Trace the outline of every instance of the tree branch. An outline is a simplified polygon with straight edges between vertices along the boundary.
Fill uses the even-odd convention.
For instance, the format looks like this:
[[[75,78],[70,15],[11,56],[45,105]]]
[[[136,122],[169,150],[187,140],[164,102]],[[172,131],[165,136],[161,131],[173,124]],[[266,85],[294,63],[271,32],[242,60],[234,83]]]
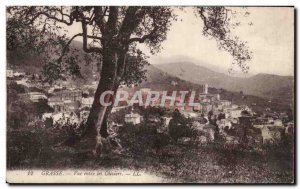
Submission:
[[[63,57],[68,49],[69,46],[74,39],[79,36],[82,36],[82,34],[80,33],[75,35],[71,38],[70,39],[63,48],[62,53],[58,59],[58,60],[56,61],[61,62]]]
[[[142,37],[140,37],[130,38],[128,42],[129,44],[133,42],[145,43],[144,42],[146,41],[144,40],[151,39],[153,37],[153,33],[154,35],[157,30],[157,27],[155,27],[149,34],[145,35]]]
[[[74,18],[70,15],[71,16],[67,15],[69,17],[69,21],[65,20],[62,16],[62,19],[56,18],[58,17],[53,16],[48,13],[44,12],[37,12],[39,13],[35,13],[37,14],[33,16],[28,23],[24,23],[27,25],[35,23],[34,22],[38,17],[43,15],[44,16],[45,16],[50,19],[57,21],[61,23],[63,23],[69,26],[73,24]],[[66,14],[61,14],[64,15]]]
[[[144,11],[140,10],[138,15],[137,13],[140,8],[135,6],[133,7],[129,7],[127,10],[121,26],[119,32],[119,34],[118,38],[127,41],[130,37],[130,36],[143,17],[144,15]]]
[[[202,20],[203,20],[204,26],[204,30],[206,33],[208,29],[206,16],[204,14],[204,8],[202,7],[199,8],[199,13]]]
[[[83,50],[87,53],[91,53],[95,52],[100,53],[102,52],[102,49],[98,47],[92,47],[88,48],[87,41],[88,38],[97,39],[101,40],[102,38],[94,36],[91,36],[87,35],[87,25],[84,20],[83,22],[82,20],[82,28],[83,34],[82,32],[83,40]]]
[[[102,7],[95,6],[94,8],[94,12],[95,16],[94,19],[96,24],[99,28],[102,34],[103,32],[104,34],[106,22],[104,18],[107,10],[107,6],[103,12]]]
[[[62,50],[62,54],[60,56],[57,61],[60,62],[62,61],[62,59],[67,51],[69,46],[76,37],[79,37],[84,35],[81,33],[79,33],[75,35],[71,38],[69,40],[64,46]],[[95,39],[101,40],[101,38],[99,37],[88,35],[86,35],[86,38]],[[99,49],[100,50],[96,52],[101,52],[101,49],[100,48],[96,48]],[[89,48],[86,52],[88,53],[90,51]],[[97,47],[93,47],[95,48]]]
[[[133,43],[131,42],[136,42],[143,43],[146,41],[144,40],[151,39],[156,32],[157,32],[158,28],[157,23],[156,25],[156,21],[153,17],[153,29],[150,33],[145,35],[141,37],[137,37],[131,38],[128,40],[128,44]]]
[[[118,18],[118,7],[114,6],[110,6],[109,9],[109,15],[105,28],[106,29],[104,35],[106,35],[110,36],[109,39],[117,32],[116,30]]]

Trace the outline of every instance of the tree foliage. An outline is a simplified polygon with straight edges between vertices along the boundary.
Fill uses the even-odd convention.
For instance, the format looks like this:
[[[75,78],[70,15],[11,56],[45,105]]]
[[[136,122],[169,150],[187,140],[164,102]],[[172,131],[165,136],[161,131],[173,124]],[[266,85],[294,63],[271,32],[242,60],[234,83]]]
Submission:
[[[25,51],[32,50],[37,53],[43,53],[45,58],[44,68],[44,74],[49,76],[47,78],[55,80],[63,78],[65,72],[80,78],[80,69],[78,61],[82,61],[78,56],[78,50],[71,47],[72,40],[78,39],[82,40],[82,50],[89,55],[84,55],[84,61],[88,61],[92,57],[100,61],[106,47],[115,48],[119,51],[124,51],[132,56],[137,55],[138,50],[136,46],[137,43],[145,43],[150,49],[152,53],[160,51],[161,43],[165,40],[172,21],[176,20],[176,16],[174,12],[174,7],[98,7],[90,6],[86,7],[44,6],[32,6],[30,7],[24,6],[7,7],[8,18],[7,23],[7,49],[14,49],[18,48]],[[234,59],[233,64],[238,64],[245,72],[250,68],[244,63],[251,59],[251,53],[245,43],[237,37],[230,34],[233,27],[231,20],[236,13],[228,7],[195,7],[196,14],[203,20],[204,26],[202,30],[203,35],[210,37],[216,40],[220,48],[229,52]],[[124,81],[131,83],[133,80],[139,82],[143,75],[144,60],[137,64],[129,64],[134,61],[127,61],[128,65]],[[70,29],[69,26],[74,26],[81,25],[81,32],[71,36],[67,35]],[[141,74],[134,74],[129,71],[141,70]],[[141,60],[141,52],[138,52],[138,59]],[[236,27],[240,23],[235,23]]]
[[[191,124],[191,121],[183,116],[180,112],[176,109],[173,114],[171,121],[170,119],[169,128],[169,135],[177,142],[179,138],[186,137],[192,137],[194,133],[193,129],[188,125]]]
[[[81,39],[81,50],[88,54],[83,56],[84,60],[88,62],[92,59],[87,56],[95,58],[99,63],[100,80],[94,96],[94,100],[87,123],[89,129],[94,136],[100,128],[106,130],[107,124],[103,124],[107,118],[107,112],[110,112],[111,108],[102,107],[99,102],[100,97],[103,92],[108,90],[112,90],[116,91],[121,83],[130,84],[136,84],[141,82],[145,77],[145,72],[144,66],[148,64],[145,60],[145,55],[137,49],[137,44],[142,43],[149,48],[151,53],[155,53],[160,51],[162,42],[167,39],[167,34],[173,21],[176,21],[175,7],[159,6],[76,6],[69,7],[65,6],[13,6],[7,8],[7,17],[8,49],[13,49],[26,38],[25,43],[30,43],[27,49],[33,49],[33,52],[42,53],[44,58],[43,64],[44,70],[44,74],[49,76],[50,82],[66,78],[68,74],[77,77],[81,77],[80,70],[80,66],[78,62],[82,61],[78,54],[83,54],[77,49],[71,48],[71,44],[76,40]],[[228,13],[233,11],[226,7],[194,7],[195,13],[200,16],[204,24],[202,32],[204,36],[208,36],[216,40],[220,48],[230,53],[233,58],[233,64],[237,64],[242,70],[247,71],[246,62],[251,59],[251,54],[245,42],[241,41],[238,37],[232,35],[230,21],[231,17]],[[74,27],[81,28],[73,36],[69,36],[70,30],[74,31]],[[104,101],[109,102],[114,101],[114,95],[110,95]],[[103,131],[101,135],[107,135]]]

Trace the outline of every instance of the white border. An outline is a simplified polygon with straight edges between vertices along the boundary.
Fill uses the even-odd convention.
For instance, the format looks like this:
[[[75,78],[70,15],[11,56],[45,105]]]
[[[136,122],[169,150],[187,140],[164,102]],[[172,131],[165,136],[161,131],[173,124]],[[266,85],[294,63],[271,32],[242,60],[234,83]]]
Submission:
[[[255,6],[280,6],[285,5],[294,6],[298,9],[300,6],[300,0],[222,0],[224,1],[216,0],[205,0],[207,1],[199,0],[145,0],[90,0],[86,1],[74,0],[41,0],[37,1],[13,0],[2,0],[0,3],[1,7],[0,8],[0,35],[1,39],[0,50],[1,54],[0,69],[0,92],[1,96],[0,105],[0,121],[1,125],[0,138],[1,149],[0,162],[0,189],[12,187],[5,183],[6,169],[6,79],[5,75],[6,65],[6,54],[5,51],[6,43],[5,27],[6,29],[5,14],[5,7],[11,5],[141,5],[139,4],[148,5],[215,5],[232,5]],[[103,188],[111,188],[111,186],[96,186]],[[299,148],[299,144],[297,140],[297,153]],[[297,180],[299,183],[299,172],[297,175]],[[299,27],[299,19],[297,19],[297,24]],[[297,80],[297,88],[299,88],[299,83]],[[300,114],[298,110],[297,112],[297,118]],[[299,50],[297,47],[297,54],[299,54]],[[61,188],[66,186],[55,186]],[[209,186],[199,186],[206,188]],[[125,187],[123,186],[113,186],[116,187]],[[219,187],[217,186],[213,186],[212,188]],[[297,96],[299,100],[299,93]],[[76,187],[74,186],[67,186],[69,187]],[[50,186],[43,186],[46,187],[52,187]],[[230,185],[229,187],[235,187]],[[32,187],[31,185],[26,187]],[[79,186],[80,188],[85,186]],[[299,65],[297,70],[298,72]],[[296,154],[299,156],[299,153]],[[261,186],[257,186],[260,188]]]

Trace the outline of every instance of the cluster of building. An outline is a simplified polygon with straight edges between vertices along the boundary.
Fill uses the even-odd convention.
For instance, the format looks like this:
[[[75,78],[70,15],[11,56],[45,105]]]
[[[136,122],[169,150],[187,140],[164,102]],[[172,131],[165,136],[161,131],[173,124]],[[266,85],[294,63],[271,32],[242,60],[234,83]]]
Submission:
[[[247,105],[237,105],[228,100],[221,99],[219,94],[212,94],[208,92],[208,85],[206,84],[201,92],[197,94],[195,100],[199,105],[197,106],[191,106],[187,104],[183,106],[176,106],[168,99],[163,107],[172,110],[178,109],[185,117],[192,120],[192,127],[200,132],[207,133],[206,138],[200,137],[200,141],[215,140],[215,132],[221,133],[231,141],[235,141],[228,133],[228,131],[242,127],[249,127],[258,129],[263,139],[263,143],[280,139],[278,132],[283,130],[286,133],[293,133],[294,129],[294,124],[287,117],[286,113],[269,113],[262,116],[257,116]],[[53,113],[45,113],[42,117],[43,120],[52,118],[53,122],[62,124],[66,122],[79,123],[85,120],[89,114],[89,109],[91,108],[94,99],[89,94],[88,90],[95,90],[96,84],[83,86],[79,89],[71,85],[67,82],[63,82],[58,85],[51,85],[40,82],[35,78],[40,78],[36,75],[34,76],[21,72],[14,72],[11,70],[7,70],[7,77],[14,80],[19,84],[29,87],[35,87],[41,89],[40,92],[29,92],[26,94],[31,101],[36,102],[42,100],[46,100],[49,106],[53,108]],[[143,116],[132,112],[124,116],[124,122],[138,125],[143,122]],[[171,117],[166,116],[162,118],[164,121],[162,128],[158,128],[160,132],[167,132]],[[128,108],[128,103],[124,102],[120,102],[118,106],[112,108],[112,112],[116,112],[124,108]],[[152,90],[149,88],[141,88],[143,102],[146,101],[147,95]],[[150,102],[149,106],[161,106],[161,98]],[[183,99],[178,95],[173,97],[176,104]],[[126,90],[126,87],[120,86],[120,90]],[[140,102],[133,104],[138,106]],[[134,93],[131,89],[129,94]],[[154,122],[160,120],[151,120]],[[171,84],[176,86],[176,83]],[[173,95],[171,93],[167,95]]]
[[[24,72],[20,72],[16,71],[15,73],[12,69],[7,69],[6,72],[6,77],[9,78],[19,77],[23,77],[27,74]]]
[[[38,102],[42,100],[45,100],[49,106],[54,110],[50,113],[44,113],[40,119],[45,120],[52,117],[53,123],[58,123],[62,124],[68,121],[71,123],[79,123],[87,118],[90,108],[93,102],[93,98],[87,95],[82,94],[87,93],[87,89],[95,89],[95,84],[83,87],[84,90],[76,88],[76,86],[70,85],[70,82],[61,82],[60,84],[56,84],[52,85],[42,82],[38,74],[28,74],[24,72],[15,72],[9,68],[6,73],[8,79],[12,80],[18,84],[25,86],[29,88],[34,88],[39,90],[33,92],[31,91],[25,93],[20,95],[29,99],[33,102]]]
[[[206,84],[202,93],[199,93],[196,100],[201,105],[192,108],[188,106],[183,107],[165,106],[166,108],[173,109],[178,109],[184,116],[192,121],[191,127],[200,133],[207,133],[204,135],[199,136],[199,141],[203,142],[212,141],[214,140],[217,132],[225,138],[229,142],[227,143],[237,144],[239,140],[239,136],[234,136],[230,135],[230,130],[256,130],[256,134],[254,131],[255,138],[259,138],[262,140],[257,140],[256,142],[270,143],[278,141],[282,138],[282,132],[289,135],[293,134],[294,128],[293,122],[287,121],[287,117],[286,113],[269,113],[265,115],[257,116],[255,112],[253,112],[251,108],[246,105],[240,105],[234,104],[230,101],[221,99],[219,94],[210,94],[208,91],[208,85]],[[144,117],[136,113],[130,113],[125,116],[125,122],[137,125],[141,123]],[[162,117],[165,121],[163,127],[167,128],[165,129],[157,128],[162,131],[168,131],[168,125],[171,117]],[[156,106],[160,104],[154,102],[149,106]],[[143,89],[146,93],[152,90],[148,89]]]

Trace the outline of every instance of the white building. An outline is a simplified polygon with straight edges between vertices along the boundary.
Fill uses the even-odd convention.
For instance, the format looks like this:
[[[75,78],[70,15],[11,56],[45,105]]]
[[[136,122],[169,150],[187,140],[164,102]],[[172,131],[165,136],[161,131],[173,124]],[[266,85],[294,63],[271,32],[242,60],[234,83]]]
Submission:
[[[263,140],[263,144],[270,143],[272,143],[280,140],[281,139],[281,135],[279,130],[272,130],[267,126],[265,126],[261,128],[262,136]]]
[[[208,84],[205,84],[204,89],[203,93],[204,91],[204,94],[208,94]]]
[[[6,75],[8,78],[12,78],[14,75],[13,74],[13,70],[9,69],[6,70]]]
[[[182,110],[178,108],[179,109],[181,114],[183,114],[185,118],[196,118],[200,116],[200,114],[195,112],[185,111],[184,110],[184,106]]]
[[[67,123],[73,124],[78,123],[80,122],[79,118],[77,116],[74,112],[65,112],[63,113],[57,113],[52,115],[53,121],[53,123],[57,123],[63,125],[65,125]]]
[[[24,72],[16,72],[12,74],[16,77],[22,76],[25,76],[27,74]]]
[[[53,114],[54,113],[44,113],[42,116],[42,120],[44,121],[48,118],[51,118]]]
[[[20,80],[16,80],[16,83],[19,85],[23,85],[27,87],[31,87],[33,86],[29,83],[27,78],[23,78]]]
[[[288,134],[293,134],[294,132],[294,123],[290,122],[286,124],[288,125],[285,127],[285,133]]]
[[[173,118],[171,117],[163,117],[165,125],[165,126],[169,126],[170,120]]]
[[[55,112],[64,112],[65,110],[65,106],[63,101],[61,100],[54,100],[50,98],[48,102],[48,105],[53,108]]]
[[[54,87],[50,87],[48,90],[48,93],[53,93],[54,91]]]
[[[129,113],[131,114],[126,114],[125,117],[125,123],[131,123],[135,125],[141,123],[142,117],[141,115],[133,113]]]
[[[283,125],[282,120],[278,119],[277,119],[275,120],[274,121],[274,126],[283,127]]]
[[[229,111],[231,119],[232,118],[237,118],[241,117],[242,111],[240,108],[235,108],[237,109],[232,109]]]
[[[121,106],[117,107],[113,107],[111,111],[112,113],[117,112],[122,109],[126,108],[128,106]]]
[[[284,126],[282,125],[276,124],[276,126],[273,122],[273,124],[265,124],[253,125],[253,127],[261,129],[265,127],[268,128],[282,128],[283,130]]]
[[[220,102],[218,102],[222,105],[220,106],[230,106],[231,104],[231,102],[227,100],[220,100]]]
[[[93,103],[94,99],[93,97],[90,97],[86,98],[82,98],[82,107],[86,107],[91,108]]]
[[[242,111],[243,111],[242,109],[238,107],[239,108],[234,107],[236,108],[229,107],[227,108],[225,108],[223,109],[225,113],[225,117],[228,118],[232,118],[232,119],[241,117],[242,115]]]
[[[37,102],[42,99],[47,99],[46,95],[44,93],[38,92],[29,92],[28,94],[31,101],[36,102]]]
[[[219,121],[217,121],[218,127],[222,130],[226,129],[225,128],[226,126],[229,130],[230,129],[232,128],[232,124],[230,120],[228,119],[222,119]]]
[[[179,84],[177,82],[172,80],[171,83],[172,86],[175,86]]]

